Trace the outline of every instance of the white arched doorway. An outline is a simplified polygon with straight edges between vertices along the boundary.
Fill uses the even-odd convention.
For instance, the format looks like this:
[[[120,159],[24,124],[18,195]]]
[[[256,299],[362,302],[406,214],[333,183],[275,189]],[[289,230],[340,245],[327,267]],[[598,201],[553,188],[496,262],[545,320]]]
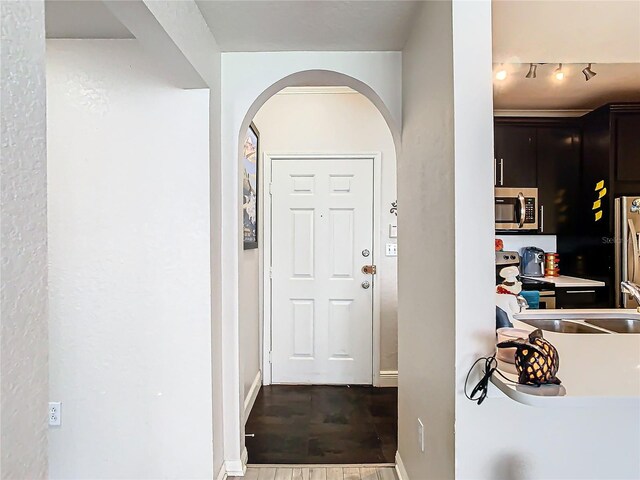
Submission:
[[[246,450],[244,444],[244,385],[241,379],[243,368],[240,352],[239,309],[239,263],[242,250],[242,217],[240,161],[245,134],[253,117],[269,98],[286,87],[299,86],[347,86],[368,98],[382,114],[392,134],[398,156],[400,145],[401,93],[401,62],[399,54],[386,52],[374,53],[338,53],[229,54],[223,61],[222,123],[222,160],[220,164],[220,192],[212,191],[213,202],[219,199],[221,207],[219,230],[214,223],[211,231],[218,231],[222,254],[220,259],[221,281],[219,296],[221,303],[221,336],[219,343],[222,356],[223,414],[224,418],[223,427],[225,466],[230,475],[242,475],[246,462]]]

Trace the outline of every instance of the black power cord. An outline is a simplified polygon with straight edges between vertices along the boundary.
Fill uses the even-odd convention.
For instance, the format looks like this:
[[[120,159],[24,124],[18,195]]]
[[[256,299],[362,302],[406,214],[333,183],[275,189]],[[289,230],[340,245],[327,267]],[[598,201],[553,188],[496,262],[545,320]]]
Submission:
[[[476,360],[471,367],[465,379],[464,390],[465,396],[470,400],[476,402],[480,406],[487,396],[488,390],[488,385],[492,375],[496,372],[506,380],[512,383],[514,383],[500,372],[497,368],[498,364],[494,354],[488,357],[481,357]],[[470,395],[467,392],[468,381],[471,374],[477,364],[482,361],[484,361],[484,369],[482,377],[473,389]]]
[[[492,375],[497,370],[497,362],[494,355],[487,357],[480,357],[474,362],[466,376],[464,388],[465,396],[470,400],[476,402],[479,406],[485,400],[488,390],[488,384]],[[467,387],[469,378],[476,365],[483,360],[485,361],[483,376],[473,389],[470,395],[467,392]]]

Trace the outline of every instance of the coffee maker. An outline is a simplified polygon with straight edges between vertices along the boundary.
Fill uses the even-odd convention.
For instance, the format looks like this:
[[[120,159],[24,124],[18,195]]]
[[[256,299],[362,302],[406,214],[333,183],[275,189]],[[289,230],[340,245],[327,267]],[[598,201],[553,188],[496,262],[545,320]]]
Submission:
[[[520,270],[522,276],[537,277],[544,277],[544,268],[545,252],[541,249],[537,247],[526,247],[522,249]]]

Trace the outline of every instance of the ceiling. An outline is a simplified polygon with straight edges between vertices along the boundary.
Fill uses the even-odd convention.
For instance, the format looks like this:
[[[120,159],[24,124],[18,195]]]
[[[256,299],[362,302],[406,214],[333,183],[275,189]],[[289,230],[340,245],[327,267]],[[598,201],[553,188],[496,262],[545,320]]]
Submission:
[[[494,0],[492,6],[493,34],[493,50],[494,62],[517,63],[540,62],[555,62],[640,63],[640,0],[583,0],[575,1],[557,0],[553,1],[527,0]]]
[[[502,82],[494,81],[494,102],[496,110],[574,110],[591,109],[611,101],[640,101],[640,1],[609,0],[544,2],[524,0],[493,0],[493,50],[495,62],[504,62],[511,74]],[[402,50],[421,2],[397,0],[351,1],[323,0],[285,1],[195,0],[223,51],[393,51]],[[47,38],[134,38],[130,31],[98,0],[45,0]],[[564,62],[568,77],[561,83],[551,79],[551,65],[541,66],[536,80],[524,79],[529,62]],[[599,62],[593,66],[598,75],[586,83],[580,71],[584,66],[569,62]]]
[[[543,65],[538,68],[536,79],[525,79],[530,64],[516,64],[494,65],[494,71],[504,67],[508,72],[507,78],[502,81],[494,80],[494,109],[499,110],[590,110],[610,102],[640,101],[640,63],[629,63],[627,64],[594,64],[591,69],[598,74],[587,82],[581,71],[586,65],[582,64],[564,64],[565,79],[559,82],[552,75],[557,65]]]
[[[45,12],[46,34],[47,38],[96,39],[115,39],[134,38],[130,31],[108,10],[102,1],[96,0],[45,0]]]
[[[404,47],[420,2],[395,0],[359,1],[314,0],[310,1],[225,1],[196,0],[198,5],[208,25],[223,51],[399,51]]]

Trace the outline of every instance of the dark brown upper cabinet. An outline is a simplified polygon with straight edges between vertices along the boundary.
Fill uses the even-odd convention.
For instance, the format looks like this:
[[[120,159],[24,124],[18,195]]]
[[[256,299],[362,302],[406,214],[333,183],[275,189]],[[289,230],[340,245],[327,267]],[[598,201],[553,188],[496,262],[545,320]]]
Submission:
[[[614,145],[615,178],[617,182],[625,183],[630,182],[640,183],[640,111],[636,112],[626,112],[615,112],[612,116],[612,129]]]
[[[556,234],[573,228],[575,204],[579,189],[580,157],[580,128],[576,118],[519,118],[497,117],[495,121],[494,133],[496,172],[496,186],[516,187],[537,187],[540,207],[539,214],[540,226],[539,233]]]
[[[499,124],[495,126],[494,142],[495,148],[494,152],[495,160],[495,185],[503,187],[536,187],[537,183],[536,152],[536,129],[529,126]]]
[[[564,126],[537,127],[537,167],[538,189],[540,208],[540,233],[549,234],[572,234],[577,227],[577,204],[580,194],[580,143],[581,139],[580,130],[577,126],[570,125]]]
[[[583,117],[583,192],[590,194],[595,182],[603,180],[607,189],[607,195],[603,200],[603,228],[608,231],[612,228],[614,198],[625,195],[640,195],[640,104],[610,104],[602,107],[588,114]]]

